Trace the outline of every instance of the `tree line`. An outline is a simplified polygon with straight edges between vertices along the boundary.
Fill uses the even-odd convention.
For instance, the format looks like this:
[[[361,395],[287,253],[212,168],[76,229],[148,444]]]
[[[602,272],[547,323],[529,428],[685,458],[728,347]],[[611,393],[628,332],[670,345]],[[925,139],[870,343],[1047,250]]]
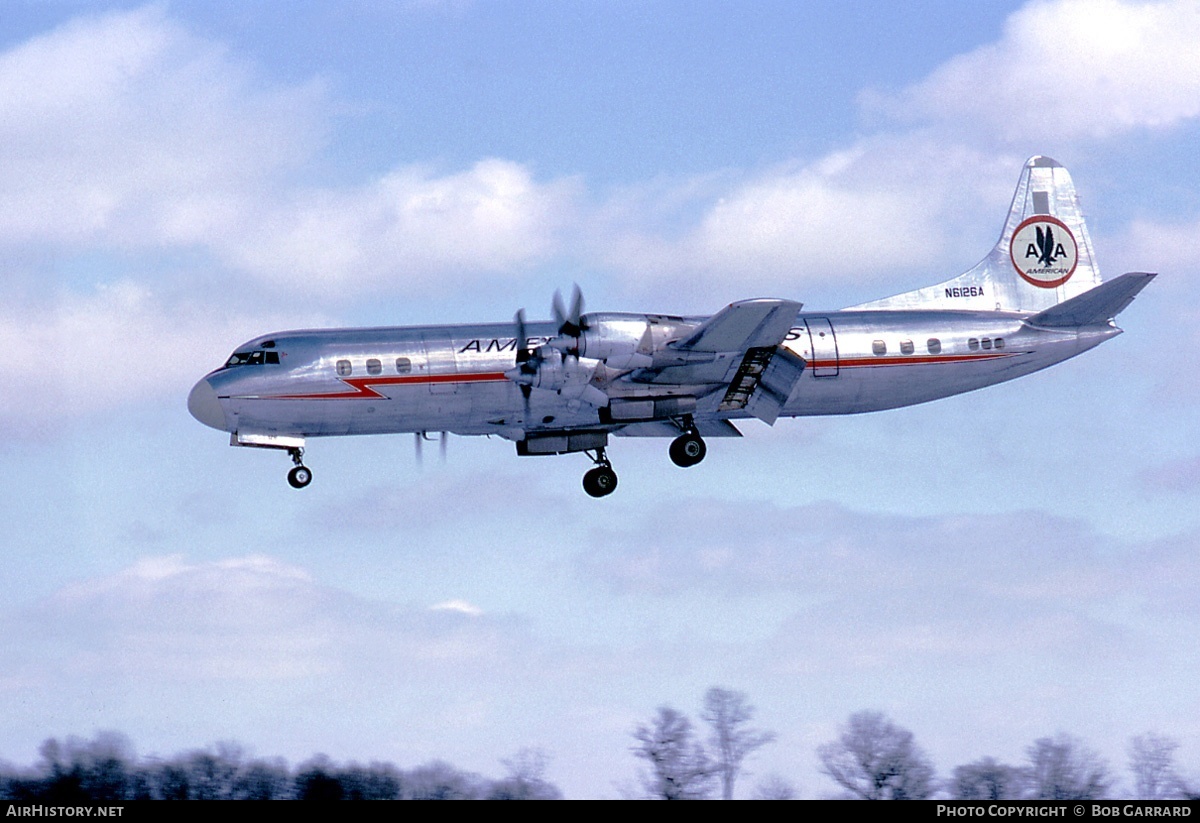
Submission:
[[[127,737],[106,731],[91,740],[50,738],[39,748],[40,762],[26,770],[0,764],[0,799],[61,804],[150,799],[562,799],[561,791],[545,778],[550,756],[540,749],[524,749],[501,762],[505,775],[494,780],[438,760],[407,770],[383,762],[338,764],[320,754],[292,769],[281,759],[253,758],[236,742],[162,758],[137,758]],[[1118,779],[1108,764],[1084,742],[1066,733],[1038,739],[1025,748],[1025,761],[1013,764],[986,757],[953,768],[949,775],[939,779],[932,762],[910,732],[875,710],[852,714],[834,739],[815,749],[820,771],[833,786],[825,795],[850,799],[1081,800],[1110,798]],[[637,796],[660,799],[733,799],[739,779],[750,775],[745,766],[759,749],[776,741],[775,733],[754,726],[755,710],[743,692],[715,686],[704,694],[698,727],[685,713],[665,705],[632,730],[631,753],[639,760]],[[1136,799],[1200,799],[1200,783],[1187,781],[1175,763],[1178,740],[1151,732],[1129,740],[1127,765]],[[761,799],[795,799],[799,794],[785,777],[769,774],[758,781],[750,796]]]
[[[40,748],[41,762],[26,771],[0,765],[0,799],[66,805],[94,802],[104,803],[137,800],[239,799],[254,800],[343,800],[562,799],[561,791],[543,777],[550,758],[541,750],[523,749],[512,758],[501,761],[506,775],[494,780],[438,760],[406,771],[384,762],[339,765],[320,754],[292,769],[281,758],[250,758],[239,744],[226,743],[165,758],[137,758],[128,739],[118,733],[104,732],[91,739],[46,740]]]
[[[916,744],[913,734],[877,711],[861,711],[850,716],[836,739],[819,746],[816,751],[820,770],[836,787],[834,796],[846,799],[893,800],[942,798],[968,800],[1084,800],[1109,798],[1117,779],[1106,762],[1079,739],[1065,733],[1038,739],[1026,748],[1024,764],[1007,764],[988,756],[954,768],[947,779],[939,779],[930,757]],[[707,799],[715,796],[719,787],[722,798],[730,799],[747,756],[776,738],[773,734],[750,727],[754,712],[743,693],[714,687],[706,693],[701,718],[710,730],[706,742],[686,715],[669,706],[661,706],[651,721],[635,727],[633,754],[647,763],[639,775],[645,797],[660,799]],[[1187,782],[1174,764],[1178,740],[1150,732],[1133,738],[1128,745],[1128,766],[1136,799],[1200,799],[1200,785]],[[786,779],[774,774],[759,782],[752,796],[762,799],[793,799],[798,793]]]

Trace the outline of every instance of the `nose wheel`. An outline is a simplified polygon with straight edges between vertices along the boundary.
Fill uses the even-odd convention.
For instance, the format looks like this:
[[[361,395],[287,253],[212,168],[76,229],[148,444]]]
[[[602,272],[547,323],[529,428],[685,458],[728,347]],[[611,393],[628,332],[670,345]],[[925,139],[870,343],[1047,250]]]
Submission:
[[[701,462],[706,455],[707,449],[705,442],[693,427],[687,430],[673,441],[669,448],[669,456],[676,465],[682,467],[691,467]]]
[[[293,488],[300,489],[306,487],[312,481],[312,473],[310,469],[302,464],[303,449],[295,448],[297,449],[289,449],[288,452],[292,459],[294,466],[289,472],[287,476],[288,482]]]
[[[594,468],[585,473],[582,483],[584,489],[590,496],[598,498],[611,494],[617,487],[618,479],[602,448],[596,450],[593,460],[597,464]]]

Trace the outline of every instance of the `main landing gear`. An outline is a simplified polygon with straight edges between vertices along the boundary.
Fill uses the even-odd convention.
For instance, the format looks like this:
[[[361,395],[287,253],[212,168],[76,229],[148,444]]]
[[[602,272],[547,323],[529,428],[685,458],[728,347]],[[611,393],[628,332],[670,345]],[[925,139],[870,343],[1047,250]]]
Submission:
[[[306,487],[312,481],[312,471],[302,464],[303,449],[299,448],[289,448],[288,453],[295,465],[289,472],[287,478],[289,483],[293,488],[300,489]]]
[[[601,447],[592,452],[587,452],[597,466],[585,473],[582,483],[584,489],[590,496],[598,498],[611,494],[616,488],[618,481],[617,476],[605,454],[605,450]]]
[[[669,456],[676,465],[682,467],[691,467],[701,462],[706,455],[707,447],[691,420],[687,418],[685,432],[671,442],[669,449]]]

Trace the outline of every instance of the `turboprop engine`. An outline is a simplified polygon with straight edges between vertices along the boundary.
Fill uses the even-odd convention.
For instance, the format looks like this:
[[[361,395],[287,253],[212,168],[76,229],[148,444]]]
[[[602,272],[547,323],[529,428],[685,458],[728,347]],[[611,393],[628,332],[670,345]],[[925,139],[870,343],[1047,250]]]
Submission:
[[[609,368],[619,372],[651,367],[653,347],[651,327],[645,315],[598,314],[582,316],[577,327],[567,329],[575,334],[562,333],[548,342],[545,346],[558,350],[568,357],[589,358],[603,363]]]

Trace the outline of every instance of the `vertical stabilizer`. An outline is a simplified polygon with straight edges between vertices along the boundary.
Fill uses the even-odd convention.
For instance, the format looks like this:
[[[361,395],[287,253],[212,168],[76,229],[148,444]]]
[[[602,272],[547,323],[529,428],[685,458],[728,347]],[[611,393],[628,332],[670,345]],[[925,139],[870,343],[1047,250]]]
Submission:
[[[901,309],[912,308],[1020,311],[1041,311],[1100,285],[1101,278],[1069,171],[1051,158],[1035,155],[1024,166],[1001,237],[994,248],[979,264],[960,276],[937,285],[852,307],[856,309]]]

